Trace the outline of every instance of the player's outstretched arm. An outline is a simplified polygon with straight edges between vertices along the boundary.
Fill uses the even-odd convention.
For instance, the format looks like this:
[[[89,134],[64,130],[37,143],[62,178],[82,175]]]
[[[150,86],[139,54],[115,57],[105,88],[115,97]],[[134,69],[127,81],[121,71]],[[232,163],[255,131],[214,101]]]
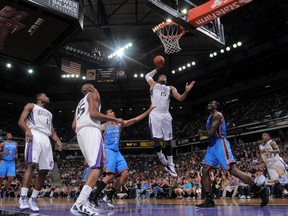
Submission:
[[[32,133],[29,127],[27,126],[26,121],[30,112],[33,110],[34,106],[35,105],[31,103],[27,103],[29,104],[26,104],[21,114],[19,119],[18,124],[20,127],[25,133],[26,141],[30,140],[31,138],[32,140]]]
[[[147,111],[136,117],[128,120],[124,120],[124,125],[123,123],[122,127],[127,127],[135,123],[140,121],[146,117],[155,107],[155,105],[153,108],[152,104],[149,109]]]
[[[162,66],[158,66],[158,67],[145,75],[145,78],[148,83],[150,87],[150,90],[153,89],[156,84],[157,83],[153,80],[153,76],[160,70]]]
[[[222,114],[218,113],[215,113],[211,118],[211,126],[209,130],[201,130],[201,128],[198,132],[198,136],[202,137],[203,136],[210,136],[214,133],[215,133],[217,129],[221,123],[222,118]]]
[[[114,121],[118,123],[123,123],[123,119],[117,118],[103,114],[98,111],[100,98],[96,92],[91,92],[88,97],[89,103],[89,109],[90,117],[93,119],[100,121]]]
[[[185,99],[188,95],[188,94],[194,86],[194,85],[196,82],[197,81],[193,81],[189,84],[187,81],[185,88],[185,90],[183,94],[179,94],[176,88],[172,86],[170,86],[172,93],[173,97],[177,100],[180,101],[184,101]]]
[[[75,111],[74,118],[72,123],[72,127],[73,131],[76,131],[76,113]]]

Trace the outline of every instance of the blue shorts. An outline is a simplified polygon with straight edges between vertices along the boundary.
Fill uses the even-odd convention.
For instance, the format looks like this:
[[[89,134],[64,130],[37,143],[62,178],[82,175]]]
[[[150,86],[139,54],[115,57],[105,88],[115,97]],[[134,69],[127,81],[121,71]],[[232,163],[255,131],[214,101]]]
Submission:
[[[127,170],[128,170],[128,166],[125,159],[124,158],[120,151],[116,151],[106,148],[106,167],[105,172],[108,173],[113,173],[116,175],[121,173],[122,171]]]
[[[230,166],[230,163],[235,162],[235,160],[231,150],[229,141],[226,139],[217,139],[214,145],[212,146],[208,146],[204,160],[204,164],[206,164],[216,168],[220,168],[222,166],[224,170],[229,170]]]
[[[10,177],[15,177],[16,175],[16,170],[15,161],[9,161],[4,160],[0,161],[0,177],[4,178],[4,177],[8,176],[8,177],[12,176]]]

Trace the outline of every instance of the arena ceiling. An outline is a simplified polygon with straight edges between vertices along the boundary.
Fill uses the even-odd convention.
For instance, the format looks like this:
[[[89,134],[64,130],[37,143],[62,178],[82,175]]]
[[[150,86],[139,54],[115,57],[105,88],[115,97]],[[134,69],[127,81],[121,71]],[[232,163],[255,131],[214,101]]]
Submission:
[[[182,49],[179,53],[172,55],[165,55],[163,51],[163,47],[157,35],[152,32],[151,28],[168,18],[154,11],[146,5],[147,0],[83,0],[85,12],[84,21],[84,30],[66,45],[95,55],[100,58],[92,60],[68,51],[64,47],[53,54],[51,58],[41,65],[36,67],[34,75],[28,75],[23,70],[24,66],[19,64],[9,71],[2,64],[1,73],[0,90],[19,95],[31,96],[36,91],[46,91],[57,101],[77,101],[80,96],[79,92],[80,86],[86,81],[61,79],[61,58],[67,57],[76,62],[81,63],[83,72],[89,68],[117,67],[125,70],[128,76],[126,80],[122,80],[115,83],[94,83],[105,98],[122,100],[126,99],[143,98],[149,98],[148,87],[144,79],[137,79],[133,78],[134,73],[146,73],[153,68],[153,57],[159,54],[165,56],[166,62],[165,68],[161,72],[168,76],[169,83],[178,87],[180,92],[183,91],[185,82],[193,79],[197,80],[197,85],[191,97],[199,99],[205,96],[210,97],[212,91],[223,95],[225,89],[235,87],[244,92],[246,83],[254,83],[253,88],[265,85],[270,82],[278,82],[277,87],[283,86],[282,82],[286,83],[288,79],[287,75],[288,39],[288,2],[284,0],[256,0],[222,17],[221,21],[224,25],[226,44],[231,46],[235,42],[241,41],[242,45],[239,49],[235,49],[227,54],[219,55],[210,59],[209,54],[220,50],[205,40],[190,34],[184,35],[180,42]],[[126,56],[121,59],[110,59],[106,57],[117,48],[130,42],[134,45],[127,51]],[[192,60],[196,62],[196,66],[190,69],[175,74],[171,74],[172,69],[176,68]],[[198,0],[194,2],[199,4],[205,2]]]

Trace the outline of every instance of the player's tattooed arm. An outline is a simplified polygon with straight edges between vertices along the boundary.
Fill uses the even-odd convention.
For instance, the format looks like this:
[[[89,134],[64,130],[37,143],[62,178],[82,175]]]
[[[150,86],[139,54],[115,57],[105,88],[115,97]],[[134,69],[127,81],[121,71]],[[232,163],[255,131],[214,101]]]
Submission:
[[[270,150],[269,153],[278,154],[280,153],[280,151],[279,147],[276,143],[275,141],[271,141],[270,144],[273,149],[274,150]]]
[[[221,113],[217,112],[213,114],[211,118],[211,126],[209,130],[201,130],[201,128],[198,132],[198,136],[202,137],[203,136],[210,136],[214,133],[215,133],[217,129],[221,123],[223,117]]]

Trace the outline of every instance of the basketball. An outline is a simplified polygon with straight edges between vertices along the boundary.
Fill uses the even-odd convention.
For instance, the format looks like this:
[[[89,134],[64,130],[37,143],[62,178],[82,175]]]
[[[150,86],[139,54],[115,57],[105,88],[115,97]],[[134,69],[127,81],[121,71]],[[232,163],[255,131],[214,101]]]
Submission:
[[[155,65],[156,66],[163,66],[165,62],[165,60],[163,56],[159,55],[157,56],[155,56],[153,61]]]

